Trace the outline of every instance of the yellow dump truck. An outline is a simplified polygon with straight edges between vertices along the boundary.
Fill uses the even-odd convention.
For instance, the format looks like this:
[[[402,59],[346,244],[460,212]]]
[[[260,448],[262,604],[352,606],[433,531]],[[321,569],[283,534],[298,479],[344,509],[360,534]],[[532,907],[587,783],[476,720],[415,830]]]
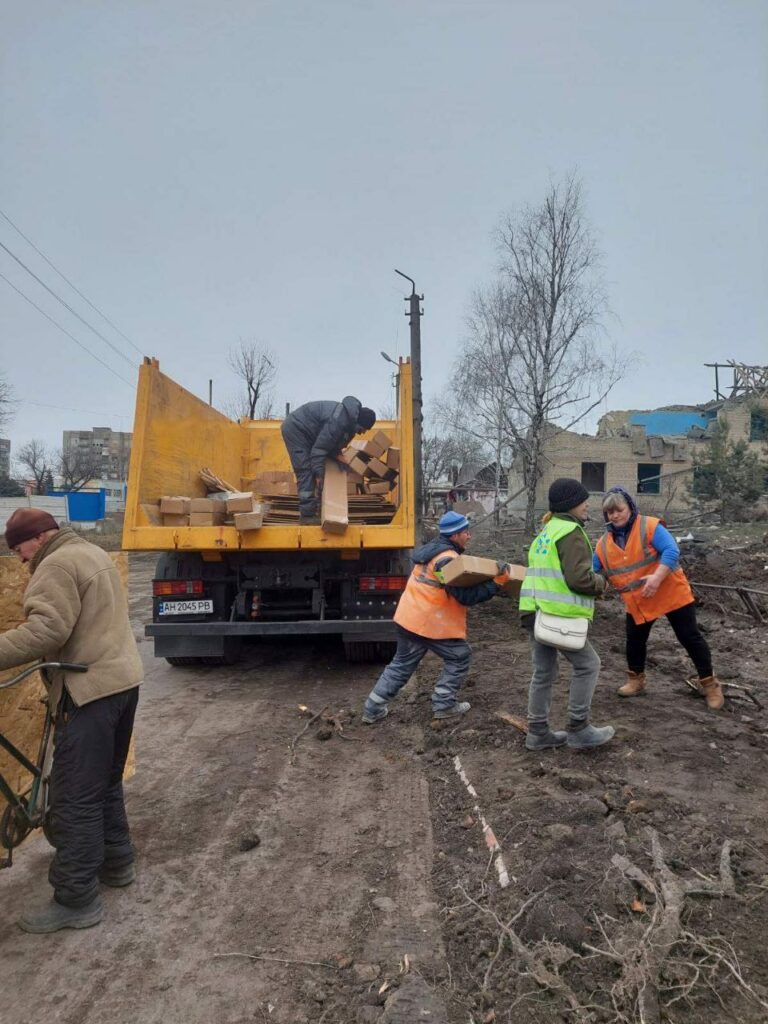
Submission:
[[[154,640],[155,654],[173,664],[228,663],[236,660],[248,638],[334,634],[341,637],[349,660],[368,660],[390,654],[394,637],[392,614],[410,570],[409,553],[415,538],[412,377],[410,361],[399,363],[397,420],[378,422],[368,436],[384,429],[401,453],[398,481],[376,521],[353,521],[341,534],[267,515],[263,526],[240,533],[233,525],[165,525],[157,502],[166,495],[205,497],[208,492],[200,469],[212,469],[219,478],[242,491],[254,490],[254,481],[291,468],[278,420],[232,421],[161,373],[158,360],[146,359],[140,369],[123,538],[124,550],[161,552],[153,582],[153,619],[145,633]]]

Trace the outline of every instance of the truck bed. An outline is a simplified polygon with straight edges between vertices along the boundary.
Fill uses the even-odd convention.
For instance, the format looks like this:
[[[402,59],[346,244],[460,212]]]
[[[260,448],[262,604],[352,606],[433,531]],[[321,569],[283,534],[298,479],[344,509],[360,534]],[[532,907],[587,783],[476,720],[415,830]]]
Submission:
[[[229,551],[278,551],[315,550],[357,551],[361,549],[412,548],[415,532],[413,477],[411,398],[411,367],[407,361],[400,364],[400,409],[408,412],[394,421],[378,421],[373,431],[383,428],[401,450],[398,505],[391,522],[384,524],[353,524],[342,534],[325,533],[320,527],[289,524],[264,525],[259,529],[240,534],[233,526],[162,526],[157,504],[162,495],[206,496],[207,491],[198,473],[205,466],[240,490],[251,490],[254,477],[269,470],[290,470],[290,461],[281,437],[279,420],[232,421],[163,374],[156,359],[145,359],[140,371],[122,547],[127,550],[224,552]]]

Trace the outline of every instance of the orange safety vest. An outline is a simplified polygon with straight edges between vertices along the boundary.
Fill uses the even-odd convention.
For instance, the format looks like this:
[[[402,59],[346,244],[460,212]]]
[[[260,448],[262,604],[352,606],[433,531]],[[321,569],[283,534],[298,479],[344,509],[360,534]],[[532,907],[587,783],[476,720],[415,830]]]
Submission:
[[[640,590],[644,584],[641,578],[653,574],[660,561],[659,555],[651,542],[656,527],[660,522],[659,518],[639,515],[631,527],[624,550],[618,546],[610,532],[606,532],[597,544],[596,552],[608,582],[618,590],[629,614],[637,625],[654,620],[694,601],[694,596],[683,570],[678,568],[664,578],[654,596],[649,598],[640,596]]]
[[[466,608],[449,594],[435,572],[434,565],[439,560],[458,557],[458,552],[446,550],[441,552],[426,564],[415,564],[394,615],[394,621],[406,630],[431,639],[466,639]]]

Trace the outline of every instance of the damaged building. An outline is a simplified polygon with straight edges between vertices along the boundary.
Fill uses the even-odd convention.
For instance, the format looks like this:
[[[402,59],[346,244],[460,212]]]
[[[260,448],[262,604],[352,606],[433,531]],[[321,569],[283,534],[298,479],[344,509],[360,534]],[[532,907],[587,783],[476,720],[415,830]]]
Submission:
[[[637,495],[640,510],[664,514],[689,508],[688,489],[693,470],[694,456],[708,445],[715,425],[726,421],[731,441],[743,440],[764,457],[768,440],[768,368],[729,363],[716,365],[715,400],[696,406],[675,405],[651,410],[611,411],[600,419],[595,436],[549,426],[543,450],[542,475],[537,490],[537,508],[546,509],[548,488],[555,478],[565,476],[579,478],[591,493],[599,496],[612,486],[622,485]],[[718,370],[733,371],[733,382],[724,394],[721,390]],[[525,495],[514,506],[516,510],[524,507]],[[510,480],[510,490],[517,489]]]

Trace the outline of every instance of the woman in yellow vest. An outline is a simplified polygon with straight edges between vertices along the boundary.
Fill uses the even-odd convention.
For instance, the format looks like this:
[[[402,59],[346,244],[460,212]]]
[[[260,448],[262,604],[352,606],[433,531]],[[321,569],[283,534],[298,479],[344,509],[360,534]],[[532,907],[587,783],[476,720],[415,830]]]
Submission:
[[[568,618],[593,618],[595,596],[603,592],[606,582],[592,567],[592,548],[584,528],[588,513],[588,491],[577,479],[559,478],[552,483],[548,492],[549,510],[542,529],[530,546],[528,571],[522,585],[520,601],[521,624],[529,630],[533,664],[533,674],[529,688],[527,750],[539,750],[566,744],[573,749],[588,749],[598,747],[610,741],[614,735],[613,726],[595,727],[589,722],[592,699],[599,675],[600,658],[588,640],[581,650],[561,650],[538,641],[534,635],[534,619],[537,611]],[[562,654],[572,666],[568,705],[569,721],[567,731],[552,731],[549,722],[553,685],[558,675],[558,653]]]
[[[666,616],[678,640],[688,653],[698,673],[697,685],[709,708],[719,710],[724,703],[721,685],[713,673],[711,651],[697,624],[695,609],[695,599],[683,570],[679,566],[679,547],[659,518],[640,515],[632,496],[620,486],[607,491],[602,506],[608,530],[598,542],[593,564],[619,592],[626,609],[626,653],[629,679],[617,691],[622,698],[644,694],[646,686],[645,664],[647,642],[654,622],[662,616]]]
[[[474,586],[456,587],[444,584],[441,571],[447,563],[462,554],[470,539],[469,520],[459,513],[449,510],[438,522],[440,537],[421,546],[413,554],[414,567],[394,615],[398,640],[395,658],[385,669],[366,700],[362,717],[364,724],[375,724],[387,716],[389,703],[407,682],[427,652],[431,651],[443,659],[444,667],[432,694],[433,716],[437,719],[459,717],[471,709],[468,701],[458,701],[457,696],[470,665],[471,649],[466,639],[466,607],[486,601],[501,592],[500,584],[509,578],[504,570],[497,578]]]

